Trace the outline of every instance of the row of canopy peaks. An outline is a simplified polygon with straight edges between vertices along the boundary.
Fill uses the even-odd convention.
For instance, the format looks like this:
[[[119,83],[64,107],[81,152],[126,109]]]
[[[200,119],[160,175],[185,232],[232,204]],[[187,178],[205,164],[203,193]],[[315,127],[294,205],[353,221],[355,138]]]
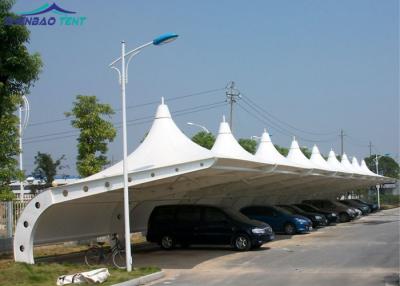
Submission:
[[[270,136],[265,129],[262,135],[256,153],[252,154],[246,151],[238,142],[233,135],[229,126],[224,117],[220,124],[218,134],[211,150],[206,149],[195,143],[180,130],[172,119],[169,109],[163,99],[157,109],[153,123],[146,137],[136,150],[128,156],[128,172],[142,171],[209,159],[232,159],[240,162],[245,166],[249,164],[256,166],[268,165],[277,167],[315,171],[319,171],[326,175],[335,174],[333,175],[347,174],[360,175],[366,178],[376,178],[380,177],[369,170],[364,160],[360,164],[354,156],[351,163],[345,153],[340,160],[338,160],[334,151],[330,151],[327,160],[322,156],[317,146],[314,145],[310,159],[306,157],[300,148],[298,141],[294,137],[287,156],[283,156],[276,148],[272,142]],[[122,161],[90,177],[83,179],[85,181],[118,175],[122,174]]]

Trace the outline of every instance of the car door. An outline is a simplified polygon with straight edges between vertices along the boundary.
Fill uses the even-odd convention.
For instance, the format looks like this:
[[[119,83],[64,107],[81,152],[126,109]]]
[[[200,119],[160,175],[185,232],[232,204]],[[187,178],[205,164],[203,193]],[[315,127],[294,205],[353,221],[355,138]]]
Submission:
[[[217,208],[210,207],[203,208],[201,224],[195,231],[195,239],[196,243],[203,244],[229,244],[233,233],[232,224],[231,220],[227,216],[224,212]]]
[[[273,219],[276,231],[278,231],[280,232],[284,230],[284,225],[287,221],[287,216],[280,212],[274,208],[271,207],[269,211],[270,213],[271,211],[272,219]]]
[[[254,218],[257,220],[260,220],[267,223],[271,226],[274,231],[281,231],[280,220],[277,214],[274,209],[274,208],[267,206],[261,206],[263,207],[258,207],[257,206],[256,211],[258,215]]]
[[[196,206],[180,206],[177,212],[176,216],[175,231],[175,235],[178,242],[185,243],[192,243],[195,237],[194,233],[196,229],[200,226],[201,212],[200,207]]]

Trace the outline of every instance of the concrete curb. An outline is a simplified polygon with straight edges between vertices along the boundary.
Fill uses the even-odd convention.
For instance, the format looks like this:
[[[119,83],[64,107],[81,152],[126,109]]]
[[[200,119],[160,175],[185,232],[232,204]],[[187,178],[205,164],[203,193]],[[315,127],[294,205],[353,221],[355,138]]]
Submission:
[[[154,273],[137,278],[127,281],[120,283],[112,285],[115,286],[133,286],[142,285],[146,283],[152,282],[159,279],[163,278],[165,275],[164,271],[160,271],[155,273]]]

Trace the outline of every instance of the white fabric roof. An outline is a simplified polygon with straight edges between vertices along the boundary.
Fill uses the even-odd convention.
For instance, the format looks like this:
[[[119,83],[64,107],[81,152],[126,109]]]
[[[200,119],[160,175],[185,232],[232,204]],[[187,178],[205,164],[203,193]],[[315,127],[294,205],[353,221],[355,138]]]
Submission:
[[[356,170],[355,170],[348,159],[347,155],[344,152],[341,159],[341,163],[344,168],[349,172],[354,174],[355,172],[357,175],[358,171]]]
[[[369,174],[366,174],[359,164],[357,159],[354,155],[352,158],[352,164],[353,168],[357,171],[358,174],[367,175]]]
[[[320,169],[333,172],[339,171],[330,166],[327,162],[322,156],[317,146],[315,144],[312,149],[312,153],[310,159],[310,161]]]
[[[297,165],[298,165],[303,168],[310,169],[320,169],[308,159],[301,150],[297,141],[294,136],[287,157],[287,159]]]
[[[158,107],[156,112],[155,119],[147,135],[144,140],[135,151],[130,154],[127,159],[128,172],[142,171],[144,170],[163,167],[171,165],[181,164],[186,162],[195,161],[213,158],[214,154],[209,150],[198,145],[188,138],[176,125],[172,119],[167,105],[163,101]],[[122,174],[123,162],[121,161],[114,165],[98,173],[84,179],[82,181],[88,181]]]
[[[210,202],[238,208],[245,200],[256,201],[258,196],[291,198],[295,195],[299,199],[313,195],[310,191],[324,195],[327,184],[337,193],[360,187],[365,187],[383,179],[367,170],[373,180],[366,180],[366,176],[353,177],[344,179],[342,174],[332,177],[328,169],[340,170],[344,173],[354,173],[354,169],[344,154],[343,165],[338,162],[332,150],[327,163],[322,157],[317,147],[313,148],[312,162],[307,158],[300,149],[298,142],[294,138],[287,158],[280,155],[273,145],[268,133],[264,132],[260,145],[255,156],[249,153],[241,147],[232,134],[228,124],[224,119],[220,125],[219,132],[212,150],[208,150],[198,145],[183,134],[173,121],[167,106],[163,102],[158,106],[154,121],[147,136],[137,149],[128,156],[128,181],[130,197],[130,210],[135,219],[131,223],[132,231],[144,231],[147,227],[147,220],[153,207],[160,204],[190,202]],[[14,239],[14,253],[16,261],[33,263],[33,243],[44,243],[83,239],[123,231],[123,221],[120,216],[123,212],[122,193],[123,186],[122,169],[122,161],[111,167],[89,177],[70,184],[45,190],[37,196],[26,206],[17,223]],[[366,164],[362,162],[361,168],[366,172]],[[278,168],[279,163],[286,168]]]
[[[371,171],[368,167],[364,159],[363,161],[362,159],[361,164],[361,169],[367,174],[371,176],[378,176],[378,175]]]
[[[219,131],[214,144],[211,151],[216,157],[220,158],[241,160],[254,162],[259,163],[265,163],[258,158],[252,154],[246,151],[237,141],[234,137],[231,131],[229,124],[225,120],[225,116],[223,116],[223,120],[220,124]]]
[[[271,164],[274,164],[286,166],[291,166],[300,168],[300,166],[292,162],[291,162],[277,150],[271,140],[270,136],[266,130],[264,128],[264,132],[262,134],[259,145],[255,154],[255,156],[261,160]]]
[[[347,173],[353,173],[351,172],[345,168],[343,166],[338,160],[334,151],[332,149],[329,153],[327,162],[330,167],[335,170],[340,172]]]

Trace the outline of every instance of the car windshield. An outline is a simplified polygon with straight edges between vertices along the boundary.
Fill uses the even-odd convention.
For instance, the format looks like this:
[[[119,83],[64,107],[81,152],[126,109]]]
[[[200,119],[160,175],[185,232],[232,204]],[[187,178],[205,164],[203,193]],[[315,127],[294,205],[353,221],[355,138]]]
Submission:
[[[279,206],[278,208],[282,209],[284,211],[288,212],[288,213],[293,215],[297,213],[290,207],[286,206]]]
[[[274,206],[274,208],[278,211],[283,213],[287,215],[292,215],[292,213],[285,209],[277,206]]]
[[[347,207],[345,204],[338,202],[333,201],[332,203],[337,206],[342,207],[344,206]]]
[[[240,212],[230,208],[223,208],[223,209],[225,212],[227,214],[232,218],[238,221],[245,222],[245,223],[254,224],[254,222],[246,216],[241,213]]]
[[[307,211],[316,211],[318,210],[314,207],[309,205],[305,205],[303,204],[302,203],[301,208]]]
[[[302,210],[296,206],[291,206],[291,208],[297,212],[303,212],[303,210]]]

